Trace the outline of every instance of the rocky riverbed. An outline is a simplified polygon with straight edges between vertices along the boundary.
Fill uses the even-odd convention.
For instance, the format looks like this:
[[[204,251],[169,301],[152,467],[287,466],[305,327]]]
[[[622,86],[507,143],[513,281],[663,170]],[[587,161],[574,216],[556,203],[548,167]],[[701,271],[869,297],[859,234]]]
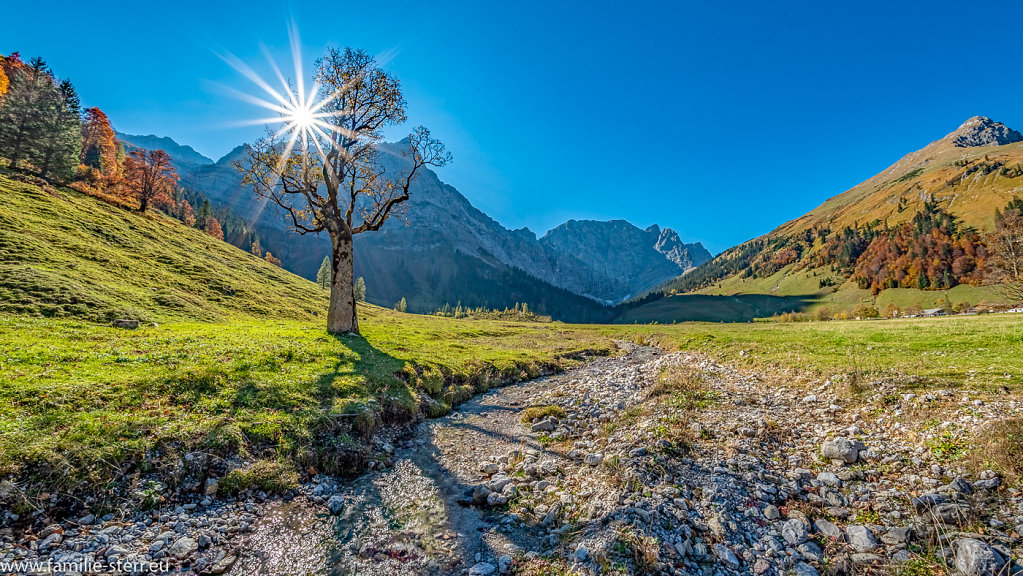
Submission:
[[[690,353],[663,354],[655,348],[625,345],[626,355],[597,360],[577,370],[495,390],[471,400],[446,417],[425,421],[401,437],[382,437],[376,442],[379,466],[352,482],[320,476],[282,497],[248,491],[233,499],[217,498],[216,478],[206,484],[206,495],[162,509],[96,518],[89,515],[26,533],[0,531],[0,573],[163,573],[177,571],[214,574],[583,574],[962,574],[971,576],[1023,573],[1014,560],[1023,550],[1023,494],[992,471],[968,472],[959,443],[987,422],[1021,414],[1015,397],[983,398],[960,391],[925,388],[913,393],[888,381],[854,383],[844,376],[815,381],[786,374],[739,370]]]

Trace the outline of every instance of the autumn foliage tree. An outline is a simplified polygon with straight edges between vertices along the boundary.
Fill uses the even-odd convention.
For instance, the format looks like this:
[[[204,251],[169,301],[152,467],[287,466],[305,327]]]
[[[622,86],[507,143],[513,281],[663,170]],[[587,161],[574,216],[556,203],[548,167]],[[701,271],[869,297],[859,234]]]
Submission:
[[[450,155],[425,127],[417,127],[399,146],[399,160],[386,169],[380,148],[385,127],[404,123],[406,105],[398,79],[378,66],[373,57],[361,50],[331,48],[316,64],[316,84],[321,91],[315,130],[308,119],[292,124],[292,137],[301,134],[308,145],[296,144],[297,139],[273,130],[249,148],[245,160],[237,164],[246,185],[251,185],[256,193],[282,207],[292,228],[300,234],[328,233],[331,241],[331,288],[326,328],[333,333],[358,332],[353,273],[353,237],[357,234],[379,230],[388,218],[399,212],[409,197],[410,187],[427,165],[442,166],[450,161]]]
[[[979,284],[982,279],[987,250],[979,234],[974,230],[962,227],[954,216],[931,203],[909,221],[876,236],[858,259],[853,276],[861,288],[870,288],[876,294],[888,288],[947,289],[962,283]]]
[[[205,221],[204,228],[207,234],[219,240],[224,240],[224,235],[219,220],[212,216],[208,216]]]
[[[115,184],[119,175],[118,148],[119,144],[107,115],[98,108],[93,107],[85,110],[82,125],[82,139],[81,162],[86,166],[98,172],[105,185]]]
[[[278,257],[273,256],[271,252],[267,251],[263,259],[268,263],[269,263],[278,267],[282,267],[282,262]]]
[[[172,193],[175,185],[179,179],[171,164],[170,156],[162,150],[133,150],[125,162],[124,170],[125,186],[125,192],[139,202],[139,212],[145,212],[151,204],[156,205],[173,205]]]
[[[994,279],[1003,289],[1007,296],[1018,302],[1023,301],[1023,199],[1016,197],[1006,206],[1004,210],[996,211],[995,230],[988,238],[988,244],[993,253],[992,265],[994,273]]]

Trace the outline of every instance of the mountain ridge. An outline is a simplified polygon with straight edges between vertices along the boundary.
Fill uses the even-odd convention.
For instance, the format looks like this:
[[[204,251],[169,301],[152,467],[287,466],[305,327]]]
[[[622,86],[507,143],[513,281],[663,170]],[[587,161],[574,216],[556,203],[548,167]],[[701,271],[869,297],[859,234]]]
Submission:
[[[565,256],[545,245],[544,240],[556,227],[540,238],[529,228],[510,230],[477,208],[455,188],[442,181],[436,173],[426,169],[416,183],[406,207],[411,216],[403,227],[397,218],[378,232],[356,236],[356,273],[366,277],[369,301],[386,306],[405,296],[411,309],[426,311],[458,302],[495,306],[512,305],[516,301],[503,298],[496,302],[497,291],[493,286],[478,287],[480,292],[492,295],[483,301],[459,290],[457,280],[444,275],[452,270],[467,271],[465,258],[474,259],[499,275],[513,274],[505,268],[513,268],[550,287],[586,297],[600,306],[617,303],[667,280],[711,257],[701,243],[684,244],[673,230],[654,227],[657,234],[650,234],[625,221],[589,222],[603,229],[605,262],[597,266],[580,253]],[[227,208],[255,226],[263,246],[282,259],[286,267],[304,277],[313,278],[330,246],[327,237],[297,236],[289,231],[279,208],[261,199],[242,186],[232,162],[244,157],[245,144],[237,147],[215,162],[200,165],[176,155],[191,149],[170,140],[168,151],[180,170],[182,186],[203,192],[216,206]],[[382,163],[389,172],[401,170],[402,153],[396,144],[383,144]],[[645,235],[647,240],[643,246],[632,241],[631,248],[623,248],[609,236],[613,229],[628,237]],[[404,256],[414,255],[433,261],[436,270],[422,269]],[[646,271],[639,283],[629,284],[625,268]],[[579,274],[565,273],[570,263],[588,268]],[[446,297],[436,285],[438,281],[447,285],[452,293]],[[633,266],[628,261],[641,255],[642,261]],[[538,288],[529,292],[542,293],[551,290]],[[405,276],[403,281],[390,276]],[[387,272],[396,268],[397,274]]]
[[[781,224],[772,231],[732,247],[700,267],[660,287],[662,291],[672,293],[758,293],[784,294],[798,284],[802,295],[826,296],[848,281],[876,292],[890,288],[930,290],[947,289],[961,283],[978,284],[985,253],[977,251],[982,233],[992,230],[995,212],[1023,191],[1023,134],[985,116],[973,116],[946,135],[913,152],[908,153],[876,175],[829,199],[805,214]],[[912,244],[928,230],[937,235],[924,244]],[[785,280],[805,272],[808,277],[798,282]],[[936,242],[942,244],[941,251],[930,258]],[[768,277],[777,279],[768,285],[760,281]],[[920,250],[929,251],[925,265]]]

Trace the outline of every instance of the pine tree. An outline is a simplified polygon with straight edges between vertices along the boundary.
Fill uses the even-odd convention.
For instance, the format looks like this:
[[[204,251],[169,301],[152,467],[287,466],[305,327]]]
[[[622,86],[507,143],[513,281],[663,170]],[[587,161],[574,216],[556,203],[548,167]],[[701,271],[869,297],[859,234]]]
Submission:
[[[355,298],[357,302],[364,302],[366,297],[366,284],[363,277],[359,276],[354,284],[354,292]]]
[[[46,104],[48,100],[59,98],[59,94],[46,64],[41,58],[35,58],[28,65],[20,64],[12,69],[8,91],[0,108],[0,149],[9,160],[13,169],[22,161],[38,163],[40,150],[40,136],[43,132]]]
[[[62,181],[71,177],[78,163],[82,139],[80,116],[80,101],[74,88],[69,80],[62,80],[56,92],[51,94],[43,100],[43,112],[42,131],[39,135],[39,167],[43,177],[55,176]]]
[[[407,304],[406,300],[403,296],[396,306],[396,310],[400,312],[406,312],[407,308]]]
[[[200,206],[196,219],[196,225],[200,228],[206,230],[206,221],[212,217],[212,209],[208,199],[204,199]]]
[[[332,277],[331,265],[329,256],[325,256],[317,273],[317,282],[320,287],[329,290]]]

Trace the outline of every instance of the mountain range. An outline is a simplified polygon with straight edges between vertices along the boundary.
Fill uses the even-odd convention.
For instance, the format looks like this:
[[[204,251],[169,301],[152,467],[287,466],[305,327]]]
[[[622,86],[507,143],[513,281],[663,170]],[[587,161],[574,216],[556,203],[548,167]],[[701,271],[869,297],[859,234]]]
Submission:
[[[1015,196],[1023,196],[1023,134],[989,118],[978,116],[967,119],[955,130],[919,150],[911,152],[875,176],[826,201],[808,213],[784,223],[767,234],[739,244],[631,304],[621,321],[668,321],[693,318],[694,301],[706,309],[707,298],[718,298],[714,319],[747,319],[797,311],[838,313],[862,307],[929,308],[957,304],[1004,303],[1004,296],[994,287],[985,285],[983,235],[993,229],[996,210],[1004,208]]]
[[[675,231],[652,226],[644,230],[620,219],[608,222],[569,220],[539,238],[527,228],[509,230],[471,204],[458,190],[442,181],[435,172],[426,169],[413,185],[404,220],[395,217],[378,232],[356,236],[356,275],[366,278],[368,301],[388,307],[404,297],[411,311],[429,312],[446,304],[505,308],[524,301],[535,310],[561,319],[599,320],[607,317],[605,308],[649,290],[711,259],[711,254],[699,243],[684,243]],[[279,207],[259,198],[242,185],[234,164],[246,156],[243,144],[215,162],[166,137],[117,134],[127,146],[162,149],[172,157],[184,188],[200,192],[217,208],[227,210],[249,223],[265,249],[282,259],[286,269],[313,279],[330,246],[326,236],[299,236],[290,231]],[[387,171],[400,170],[404,161],[397,144],[384,144],[381,159]],[[228,238],[244,248],[250,238]]]

